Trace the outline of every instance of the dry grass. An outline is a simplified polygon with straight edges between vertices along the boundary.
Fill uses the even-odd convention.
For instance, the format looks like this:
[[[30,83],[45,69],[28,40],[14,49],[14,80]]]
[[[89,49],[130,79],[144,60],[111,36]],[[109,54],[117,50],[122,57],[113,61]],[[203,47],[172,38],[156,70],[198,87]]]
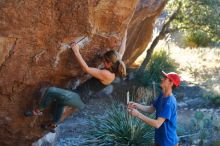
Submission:
[[[220,48],[206,48],[188,49],[190,48],[184,49],[176,47],[175,47],[169,50],[172,58],[176,60],[176,62],[180,64],[179,69],[181,75],[184,80],[202,85],[203,85],[208,88],[220,93],[220,84],[219,86],[220,80]]]
[[[206,86],[208,88],[215,91],[216,92],[220,93],[220,48],[197,48],[193,49],[187,48],[180,48],[177,46],[173,44],[169,44],[169,46],[164,42],[161,41],[157,46],[158,47],[154,50],[156,51],[162,48],[166,50],[170,53],[171,58],[173,58],[179,65],[178,71],[179,71],[182,78],[184,80],[189,83],[192,83]],[[146,52],[145,52],[136,60],[135,64],[140,64],[145,56]]]

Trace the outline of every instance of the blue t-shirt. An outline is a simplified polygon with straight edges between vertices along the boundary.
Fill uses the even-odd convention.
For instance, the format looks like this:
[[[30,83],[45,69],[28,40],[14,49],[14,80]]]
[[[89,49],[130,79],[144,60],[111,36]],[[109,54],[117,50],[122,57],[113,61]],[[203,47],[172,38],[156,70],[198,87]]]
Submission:
[[[163,97],[162,94],[154,101],[153,106],[155,107],[156,111],[156,119],[159,117],[164,118],[166,119],[162,125],[157,129],[155,129],[155,143],[160,145],[161,146],[173,146],[178,143],[179,139],[176,133],[177,121],[177,111],[176,100],[174,96],[172,95],[171,95],[167,97]]]

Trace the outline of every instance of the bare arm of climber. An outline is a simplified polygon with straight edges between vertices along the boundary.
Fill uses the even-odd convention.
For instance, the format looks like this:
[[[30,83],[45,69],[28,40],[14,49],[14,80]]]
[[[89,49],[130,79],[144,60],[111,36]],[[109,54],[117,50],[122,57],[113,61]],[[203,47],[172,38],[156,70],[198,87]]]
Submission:
[[[119,51],[118,50],[121,60],[123,56],[126,48],[127,35],[127,31],[126,29],[125,34],[122,41]]]
[[[141,113],[136,109],[132,108],[129,108],[129,112],[131,115],[136,117],[140,119],[147,124],[153,127],[158,129],[163,124],[166,119],[165,118],[159,117],[156,119],[152,119],[146,116]]]
[[[115,74],[105,69],[101,70],[97,68],[91,67],[89,67],[82,57],[79,50],[79,46],[76,44],[72,44],[71,46],[74,53],[76,57],[76,58],[80,65],[83,70],[84,71],[94,77],[100,80],[101,82],[102,83],[106,85],[111,83],[115,78]]]
[[[151,114],[155,112],[155,108],[151,105],[150,106],[146,106],[133,102],[129,102],[128,104],[128,108],[133,108],[146,112]]]

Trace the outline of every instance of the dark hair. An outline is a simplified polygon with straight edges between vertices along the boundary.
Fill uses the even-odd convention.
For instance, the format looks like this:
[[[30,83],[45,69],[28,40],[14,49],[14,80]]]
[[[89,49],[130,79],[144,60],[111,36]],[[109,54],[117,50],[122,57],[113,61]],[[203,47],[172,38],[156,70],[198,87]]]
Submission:
[[[113,50],[110,51],[106,52],[103,57],[104,58],[106,62],[111,63],[112,63],[112,65],[110,69],[110,71],[116,74],[117,76],[124,77],[128,74],[126,72],[126,67],[124,63],[120,58],[120,55],[118,54],[119,53]]]

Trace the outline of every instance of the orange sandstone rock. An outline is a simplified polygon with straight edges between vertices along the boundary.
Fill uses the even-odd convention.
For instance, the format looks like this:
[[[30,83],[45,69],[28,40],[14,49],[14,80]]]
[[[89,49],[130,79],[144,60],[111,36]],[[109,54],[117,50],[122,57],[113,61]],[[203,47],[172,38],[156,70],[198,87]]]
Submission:
[[[63,49],[60,47],[61,43],[66,43],[78,37],[85,36],[89,36],[91,40],[90,44],[80,50],[87,63],[92,66],[97,66],[101,61],[97,58],[101,55],[108,49],[118,49],[122,40],[125,30],[128,29],[127,48],[123,58],[128,66],[142,53],[148,44],[151,38],[153,26],[156,18],[161,12],[167,0],[87,0],[64,0],[60,1],[46,0],[36,0],[28,1],[24,0],[14,1],[6,1],[4,0],[0,2],[0,100],[0,146],[7,145],[27,146],[44,134],[39,127],[41,123],[50,119],[49,114],[36,118],[25,118],[22,113],[28,108],[36,106],[40,98],[39,89],[45,86],[52,86],[65,87],[68,81],[73,78],[85,78],[70,49]]]

